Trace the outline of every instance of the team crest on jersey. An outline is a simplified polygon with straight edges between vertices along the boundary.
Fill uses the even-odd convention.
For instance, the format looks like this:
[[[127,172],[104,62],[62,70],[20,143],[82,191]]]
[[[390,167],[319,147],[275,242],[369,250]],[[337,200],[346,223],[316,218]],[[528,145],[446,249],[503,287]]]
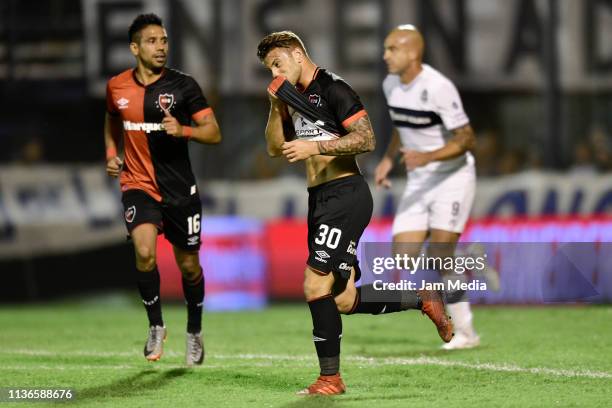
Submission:
[[[166,94],[160,94],[158,97],[157,104],[158,109],[159,107],[162,111],[166,111],[169,112],[173,105],[174,105],[175,99],[173,94],[169,94],[165,93]]]
[[[310,94],[309,97],[309,101],[310,103],[315,105],[318,107],[319,107],[321,102],[321,98],[320,95],[316,94]]]
[[[427,89],[426,89],[422,91],[421,96],[421,101],[423,102],[427,102],[428,98],[428,93]]]
[[[125,218],[126,222],[131,223],[133,222],[136,214],[136,210],[135,206],[130,206],[125,212]]]

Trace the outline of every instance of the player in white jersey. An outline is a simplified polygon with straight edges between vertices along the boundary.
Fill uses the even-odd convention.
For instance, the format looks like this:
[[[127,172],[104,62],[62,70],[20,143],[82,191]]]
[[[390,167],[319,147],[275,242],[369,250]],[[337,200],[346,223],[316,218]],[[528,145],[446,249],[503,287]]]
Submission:
[[[474,158],[470,152],[475,144],[475,137],[457,90],[450,80],[428,65],[422,63],[424,41],[420,32],[413,25],[402,25],[391,31],[384,42],[384,59],[388,67],[389,74],[383,82],[383,88],[394,127],[391,141],[384,156],[375,171],[375,184],[389,188],[390,182],[387,177],[399,153],[406,167],[408,180],[393,223],[393,241],[397,249],[403,246],[402,252],[410,252],[415,257],[428,237],[431,245],[428,250],[430,256],[452,256],[470,213],[475,191],[475,173]],[[444,349],[470,348],[479,345],[479,338],[473,328],[470,306],[465,292],[447,292],[447,308],[455,328],[455,336],[450,342],[443,345]],[[452,271],[438,271],[451,280],[457,278]],[[408,246],[397,245],[404,243],[417,244]]]

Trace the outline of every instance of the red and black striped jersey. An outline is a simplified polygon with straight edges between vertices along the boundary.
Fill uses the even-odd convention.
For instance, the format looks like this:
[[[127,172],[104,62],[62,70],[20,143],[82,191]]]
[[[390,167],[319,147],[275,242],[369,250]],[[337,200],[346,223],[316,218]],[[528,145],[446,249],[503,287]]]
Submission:
[[[183,125],[189,125],[192,120],[196,120],[213,113],[197,82],[191,77],[176,70],[165,68],[161,76],[157,81],[145,86],[137,80],[133,69],[127,70],[108,80],[106,99],[108,114],[121,117],[123,126],[124,148],[124,163],[120,178],[121,190],[141,189],[158,201],[177,204],[189,202],[198,197],[197,189],[188,153],[188,139],[172,137],[166,133],[161,123],[167,111]]]

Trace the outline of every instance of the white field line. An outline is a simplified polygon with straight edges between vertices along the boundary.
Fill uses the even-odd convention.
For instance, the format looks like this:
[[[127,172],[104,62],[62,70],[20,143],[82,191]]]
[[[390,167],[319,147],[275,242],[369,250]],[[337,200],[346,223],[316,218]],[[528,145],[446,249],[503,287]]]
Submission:
[[[396,366],[400,365],[456,367],[485,371],[521,373],[562,377],[592,378],[599,379],[612,379],[612,373],[603,371],[558,369],[543,367],[522,367],[511,364],[487,363],[469,362],[428,357],[423,356],[414,358],[381,358],[349,355],[342,358],[343,360],[369,366]],[[137,351],[127,352],[69,351],[34,350],[18,349],[11,350],[3,349],[0,354],[5,355],[47,356],[56,358],[77,356],[97,358],[140,357],[142,353]],[[207,356],[208,360],[249,360],[248,366],[269,366],[275,361],[311,362],[315,365],[316,359],[314,355],[259,354],[211,355]],[[17,365],[13,366],[5,365],[0,366],[0,370],[17,369],[60,369],[111,369],[142,368],[142,364],[136,365],[94,365],[66,364],[48,365]],[[170,357],[181,357],[185,354],[174,351],[165,351],[164,355]],[[206,364],[202,367],[216,368],[227,367],[226,365],[216,365]],[[174,367],[163,364],[158,366],[165,369]],[[259,360],[259,363],[253,363],[253,360]]]

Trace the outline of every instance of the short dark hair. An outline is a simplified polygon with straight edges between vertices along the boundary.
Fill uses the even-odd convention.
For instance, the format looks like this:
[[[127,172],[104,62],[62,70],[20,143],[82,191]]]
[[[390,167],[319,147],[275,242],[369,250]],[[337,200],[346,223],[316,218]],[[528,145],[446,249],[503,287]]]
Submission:
[[[151,25],[155,25],[163,27],[162,19],[155,14],[151,13],[147,14],[141,14],[136,17],[133,21],[129,28],[129,43],[133,42],[140,43],[140,38],[141,30],[147,26]]]
[[[271,50],[275,48],[300,48],[307,55],[308,55],[305,47],[298,35],[291,31],[281,31],[269,34],[262,39],[258,45],[257,50],[257,55],[261,62],[263,61]]]

